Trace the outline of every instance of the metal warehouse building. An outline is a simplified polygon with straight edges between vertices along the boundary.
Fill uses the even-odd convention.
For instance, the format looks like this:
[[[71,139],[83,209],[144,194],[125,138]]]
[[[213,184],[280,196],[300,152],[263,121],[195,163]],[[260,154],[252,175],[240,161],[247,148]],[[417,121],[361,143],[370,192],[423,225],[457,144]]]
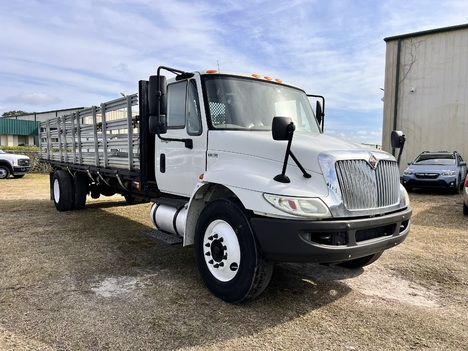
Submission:
[[[35,113],[12,117],[0,117],[0,146],[32,145],[37,144],[38,131],[39,123],[48,119],[72,113],[83,109],[83,107],[77,107],[77,108],[58,110]]]
[[[382,146],[384,150],[391,151],[390,134],[392,130],[402,130],[406,136],[406,142],[401,161],[401,168],[404,169],[406,162],[412,161],[423,150],[434,151],[458,151],[468,161],[468,24],[456,26],[443,28],[385,38],[386,50],[384,110]]]

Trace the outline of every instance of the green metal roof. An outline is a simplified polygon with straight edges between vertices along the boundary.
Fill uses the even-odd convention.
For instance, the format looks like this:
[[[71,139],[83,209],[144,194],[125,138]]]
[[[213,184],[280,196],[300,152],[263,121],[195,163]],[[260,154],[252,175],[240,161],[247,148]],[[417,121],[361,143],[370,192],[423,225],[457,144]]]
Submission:
[[[0,134],[9,135],[37,135],[38,133],[39,122],[35,121],[17,120],[5,118],[0,118]]]

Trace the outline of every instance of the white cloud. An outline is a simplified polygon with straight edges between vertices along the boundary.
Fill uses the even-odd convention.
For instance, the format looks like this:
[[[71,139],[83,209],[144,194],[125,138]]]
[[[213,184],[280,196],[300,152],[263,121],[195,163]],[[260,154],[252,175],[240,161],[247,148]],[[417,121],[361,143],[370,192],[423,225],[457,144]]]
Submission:
[[[22,93],[14,96],[6,97],[3,102],[13,103],[21,105],[53,105],[58,103],[61,101],[58,97],[49,95],[44,93],[36,92],[31,93]]]

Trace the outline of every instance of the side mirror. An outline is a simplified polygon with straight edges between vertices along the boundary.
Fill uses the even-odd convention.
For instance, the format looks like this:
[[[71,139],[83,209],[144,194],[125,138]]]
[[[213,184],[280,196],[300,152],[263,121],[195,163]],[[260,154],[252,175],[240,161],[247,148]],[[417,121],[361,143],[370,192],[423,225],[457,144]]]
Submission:
[[[167,120],[166,116],[167,108],[167,82],[165,76],[155,75],[157,76],[150,76],[149,83],[149,115],[150,113],[149,128],[150,132],[154,134],[163,134],[167,132]]]
[[[393,148],[398,148],[400,149],[397,161],[398,167],[400,164],[400,162],[403,149],[406,139],[406,138],[402,131],[397,131],[393,130],[391,134],[391,144]]]
[[[322,106],[321,105],[319,101],[316,101],[316,117],[318,122],[320,126],[322,126],[323,118]]]
[[[405,136],[402,131],[392,131],[391,136],[391,146],[394,148],[401,148],[403,147],[406,140]]]
[[[325,100],[324,96],[311,94],[307,94],[308,99],[309,98],[313,98],[316,102],[315,107],[315,116],[319,126],[322,132],[324,131],[325,108]]]
[[[294,132],[295,128],[291,118],[287,117],[275,117],[273,118],[272,127],[272,136],[274,140],[289,140],[289,136],[291,132]]]
[[[149,132],[152,134],[165,134],[167,131],[167,119],[165,115],[160,115],[159,117],[152,114],[149,118]]]

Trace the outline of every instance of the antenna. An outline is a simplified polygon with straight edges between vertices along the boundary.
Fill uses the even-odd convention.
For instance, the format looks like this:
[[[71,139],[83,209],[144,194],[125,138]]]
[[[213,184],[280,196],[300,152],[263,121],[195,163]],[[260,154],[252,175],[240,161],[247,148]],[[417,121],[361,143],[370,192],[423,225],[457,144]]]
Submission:
[[[217,62],[218,72],[221,73],[220,71],[219,60],[217,60]]]

